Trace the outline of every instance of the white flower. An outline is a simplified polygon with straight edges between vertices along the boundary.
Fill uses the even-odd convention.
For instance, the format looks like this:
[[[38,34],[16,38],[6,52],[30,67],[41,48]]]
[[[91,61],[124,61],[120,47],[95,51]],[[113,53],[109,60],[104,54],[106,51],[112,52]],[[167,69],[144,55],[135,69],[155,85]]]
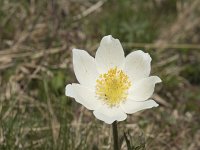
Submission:
[[[125,57],[124,52],[119,40],[114,38],[110,35],[104,37],[101,41],[99,48],[97,50],[95,58],[89,55],[86,51],[77,49],[73,49],[73,64],[74,70],[76,77],[80,84],[73,83],[67,85],[65,91],[66,95],[72,97],[79,103],[85,106],[88,110],[93,110],[93,114],[99,119],[109,124],[113,123],[115,120],[120,121],[127,119],[127,114],[131,114],[141,110],[159,106],[153,99],[149,99],[152,95],[154,91],[155,84],[161,82],[160,78],[156,76],[149,76],[151,68],[151,58],[149,54],[144,52],[140,50],[135,51],[131,53]]]

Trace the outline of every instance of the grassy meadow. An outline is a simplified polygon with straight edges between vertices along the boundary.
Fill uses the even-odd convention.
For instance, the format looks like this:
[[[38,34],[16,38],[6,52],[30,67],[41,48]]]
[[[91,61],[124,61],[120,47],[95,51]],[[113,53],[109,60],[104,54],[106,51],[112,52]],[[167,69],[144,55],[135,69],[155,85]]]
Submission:
[[[112,150],[112,133],[111,126],[97,120],[91,112],[70,98],[65,96],[65,86],[70,83],[77,82],[73,71],[72,60],[72,48],[86,49],[93,57],[102,37],[110,34],[121,41],[126,54],[134,50],[140,49],[151,54],[152,59],[152,75],[158,75],[163,82],[157,85],[153,97],[160,106],[155,108],[139,112],[128,116],[126,120],[118,123],[121,149],[126,150],[128,141],[132,150],[198,150],[200,146],[200,35],[200,0],[194,0],[74,0],[0,0],[0,150]]]

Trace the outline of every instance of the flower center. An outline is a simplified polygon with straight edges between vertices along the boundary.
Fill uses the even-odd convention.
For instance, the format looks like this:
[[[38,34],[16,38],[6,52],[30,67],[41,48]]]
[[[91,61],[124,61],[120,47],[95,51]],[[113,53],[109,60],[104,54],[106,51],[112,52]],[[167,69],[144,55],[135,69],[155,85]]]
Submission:
[[[110,106],[110,107],[117,106],[122,102],[123,102],[126,100],[128,93],[128,89],[130,88],[131,84],[128,77],[122,70],[118,70],[116,66],[115,68],[111,68],[107,73],[101,74],[100,73],[99,79],[96,80],[96,95],[97,95],[99,99],[103,100],[105,103],[106,104]]]

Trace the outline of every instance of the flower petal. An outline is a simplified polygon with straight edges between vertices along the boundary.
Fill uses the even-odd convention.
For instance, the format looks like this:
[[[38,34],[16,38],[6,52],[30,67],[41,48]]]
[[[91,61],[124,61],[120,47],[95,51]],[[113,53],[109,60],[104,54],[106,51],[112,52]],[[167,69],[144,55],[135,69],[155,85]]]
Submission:
[[[96,84],[96,80],[99,74],[98,73],[95,62],[94,58],[90,56],[87,52],[83,50],[73,49],[73,64],[74,70],[76,77],[80,84],[88,86],[93,86]]]
[[[140,80],[137,82],[133,83],[133,84],[130,89],[129,91],[128,98],[136,101],[144,101],[151,97],[154,91],[155,85],[157,83],[161,82],[161,79],[157,76],[151,76]]]
[[[114,122],[113,118],[107,116],[97,111],[93,111],[94,116],[98,119],[102,121],[103,121],[108,124],[112,124]]]
[[[127,56],[125,60],[124,69],[123,69],[127,74],[132,82],[133,82],[142,78],[147,77],[149,76],[151,68],[151,58],[149,54],[147,53],[142,52],[144,51],[138,50],[133,52],[128,55]]]
[[[138,102],[130,100],[129,98],[128,100],[121,104],[121,108],[123,109],[125,113],[130,114],[137,112],[141,110],[148,109],[150,108],[159,106],[154,100],[150,100]]]
[[[84,85],[76,84],[68,84],[65,89],[65,93],[67,97],[68,96],[75,98],[76,101],[86,107],[87,109],[92,110],[98,109],[101,105],[100,106],[100,101],[96,99],[95,94],[96,93],[92,90],[88,89],[89,88],[82,86]]]
[[[97,68],[100,73],[104,73],[108,71],[111,68],[115,67],[119,67],[119,68],[123,65],[125,57],[124,56],[124,52],[120,42],[118,39],[115,39],[110,35],[106,36],[104,36],[101,41],[99,48],[97,50],[96,54],[95,59],[97,66]]]
[[[127,117],[127,116],[120,107],[111,107],[113,108],[106,106],[108,105],[104,104],[100,107],[98,108],[100,109],[95,110],[93,113],[97,119],[104,121],[106,123],[110,124],[114,122],[115,120],[119,121],[122,121],[126,119]]]

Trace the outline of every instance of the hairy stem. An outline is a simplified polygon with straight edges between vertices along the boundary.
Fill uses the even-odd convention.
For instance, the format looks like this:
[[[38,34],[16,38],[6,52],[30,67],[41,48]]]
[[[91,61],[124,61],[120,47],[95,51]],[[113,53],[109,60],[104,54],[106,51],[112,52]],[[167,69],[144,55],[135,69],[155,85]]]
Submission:
[[[117,122],[118,121],[114,121],[112,124],[113,135],[113,139],[114,143],[113,141],[113,146],[114,150],[119,150],[118,136]]]

